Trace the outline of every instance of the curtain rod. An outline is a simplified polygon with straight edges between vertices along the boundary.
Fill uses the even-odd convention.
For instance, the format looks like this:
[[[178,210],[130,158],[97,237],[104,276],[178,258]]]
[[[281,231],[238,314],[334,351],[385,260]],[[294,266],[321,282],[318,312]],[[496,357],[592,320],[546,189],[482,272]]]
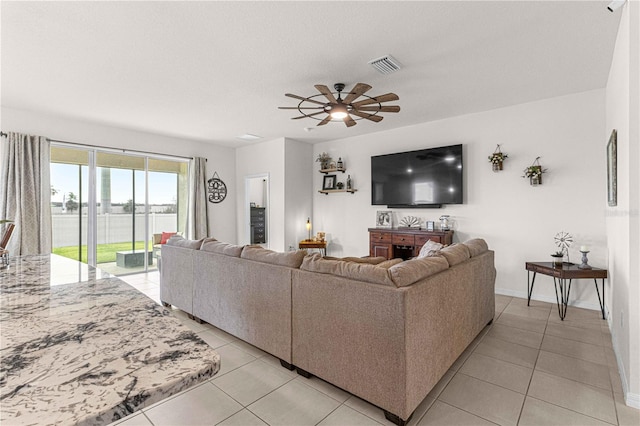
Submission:
[[[137,150],[118,148],[106,146],[96,146],[82,143],[51,139],[47,138],[47,142],[61,143],[81,146],[100,149],[101,148],[119,151],[126,152],[136,153],[149,155],[158,155],[169,156],[186,159],[194,159],[194,157],[189,157],[177,155],[169,154],[165,154],[155,153]],[[7,133],[0,131],[0,136],[5,137],[7,136]],[[208,161],[206,157],[204,161]]]

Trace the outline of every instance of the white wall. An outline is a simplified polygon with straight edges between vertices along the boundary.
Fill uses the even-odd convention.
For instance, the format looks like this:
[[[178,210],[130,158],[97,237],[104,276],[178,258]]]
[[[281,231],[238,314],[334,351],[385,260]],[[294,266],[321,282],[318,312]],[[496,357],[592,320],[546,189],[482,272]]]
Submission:
[[[370,198],[370,156],[461,143],[464,147],[465,204],[447,206],[441,209],[418,209],[394,210],[398,219],[404,215],[418,216],[425,220],[437,220],[441,214],[450,214],[453,221],[454,241],[458,242],[477,237],[484,238],[496,254],[497,279],[496,288],[499,293],[526,297],[526,273],[523,265],[527,261],[550,261],[550,253],[555,252],[554,235],[563,230],[574,235],[575,245],[570,252],[572,261],[579,261],[579,245],[591,246],[590,263],[596,266],[607,267],[604,207],[606,200],[606,161],[602,141],[604,130],[604,89],[474,114],[388,131],[314,145],[314,157],[325,150],[335,158],[342,157],[357,193],[314,194],[314,228],[328,233],[330,255],[367,255],[369,248],[367,227],[375,227],[375,210],[384,210],[387,206],[372,206]],[[585,281],[572,287],[571,303],[595,309],[599,306],[593,283]],[[537,156],[548,171],[543,177],[543,186],[531,187],[521,173]],[[556,303],[551,277],[538,277],[533,297]],[[508,156],[502,172],[493,173],[487,157],[494,151],[497,143]],[[314,189],[321,189],[322,177],[317,171],[314,175]],[[359,122],[364,126],[374,124]]]
[[[312,214],[313,169],[312,156],[313,149],[312,145],[289,139],[285,139],[285,191],[286,195],[285,202],[286,221],[285,238],[285,245],[287,249],[293,248],[297,249],[299,240],[307,238],[306,221]],[[312,223],[312,233],[316,229]]]
[[[640,20],[640,3],[628,1],[623,8],[615,49],[606,90],[606,126],[600,146],[603,150],[613,128],[617,130],[618,199],[616,207],[606,207],[606,225],[610,264],[609,290],[613,293],[608,303],[611,314],[609,319],[615,351],[621,371],[621,376],[626,404],[640,408],[640,273],[640,227],[639,222],[640,200],[640,174],[638,170],[640,163],[640,134],[638,121],[640,116],[640,68],[639,64],[640,48],[640,38],[638,24]]]
[[[233,149],[197,141],[175,138],[70,119],[57,116],[2,107],[0,119],[0,127],[5,133],[10,131],[45,136],[51,139],[60,140],[97,146],[136,150],[152,153],[190,157],[196,156],[208,158],[206,169],[207,176],[212,176],[215,170],[228,187],[228,197],[221,203],[215,204],[209,203],[209,224],[210,234],[224,241],[235,242],[236,204],[235,153]]]

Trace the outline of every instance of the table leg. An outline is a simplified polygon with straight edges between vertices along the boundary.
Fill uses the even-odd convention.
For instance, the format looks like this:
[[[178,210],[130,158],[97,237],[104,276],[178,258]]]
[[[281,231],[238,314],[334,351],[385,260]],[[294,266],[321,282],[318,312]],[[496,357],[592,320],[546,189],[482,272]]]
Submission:
[[[532,279],[530,282],[530,271],[527,271],[528,294],[528,301],[527,306],[529,306],[535,280],[536,276],[536,272],[534,270]]]
[[[604,304],[605,300],[604,283],[604,279],[602,279],[602,298],[601,300],[600,293],[598,290],[597,279],[594,278],[595,285],[601,309],[602,317],[602,319],[606,319],[605,316],[605,306]]]
[[[554,278],[554,285],[556,293],[556,298],[558,307],[558,311],[560,319],[564,320],[567,311],[571,285],[572,280],[570,279],[567,284],[567,280],[559,278]]]

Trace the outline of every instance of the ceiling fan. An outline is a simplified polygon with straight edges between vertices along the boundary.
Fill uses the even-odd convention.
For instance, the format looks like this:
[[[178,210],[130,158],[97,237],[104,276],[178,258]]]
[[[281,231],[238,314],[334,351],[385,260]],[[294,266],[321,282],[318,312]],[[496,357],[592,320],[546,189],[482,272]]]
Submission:
[[[375,122],[379,122],[384,118],[378,113],[385,112],[396,113],[400,111],[400,107],[396,105],[382,105],[383,102],[395,101],[400,99],[395,93],[388,93],[374,98],[364,94],[373,87],[364,83],[357,83],[350,92],[346,93],[346,97],[342,100],[342,96],[345,85],[337,82],[334,86],[335,92],[332,92],[326,85],[314,85],[320,94],[304,97],[288,93],[284,95],[301,101],[296,107],[279,107],[279,109],[296,109],[303,115],[291,119],[311,118],[319,120],[318,126],[324,125],[331,121],[343,121],[347,127],[357,125],[356,120],[365,119]],[[316,99],[322,96],[327,99],[326,103]],[[367,98],[354,103],[360,97]],[[317,117],[325,113],[327,117]],[[351,116],[360,117],[355,119]]]

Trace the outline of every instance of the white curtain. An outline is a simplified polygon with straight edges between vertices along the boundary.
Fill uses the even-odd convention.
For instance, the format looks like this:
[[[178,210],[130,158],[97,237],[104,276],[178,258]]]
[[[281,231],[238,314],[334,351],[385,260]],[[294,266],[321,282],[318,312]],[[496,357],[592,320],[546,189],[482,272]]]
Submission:
[[[11,255],[44,254],[51,253],[52,240],[51,235],[51,217],[50,154],[50,144],[45,137],[28,135],[10,132],[1,142],[2,147],[0,155],[0,219],[13,220],[16,227],[8,246]]]
[[[190,175],[190,186],[191,190],[189,208],[189,237],[195,239],[205,238],[209,236],[208,221],[207,198],[206,158],[197,157],[191,160]]]

